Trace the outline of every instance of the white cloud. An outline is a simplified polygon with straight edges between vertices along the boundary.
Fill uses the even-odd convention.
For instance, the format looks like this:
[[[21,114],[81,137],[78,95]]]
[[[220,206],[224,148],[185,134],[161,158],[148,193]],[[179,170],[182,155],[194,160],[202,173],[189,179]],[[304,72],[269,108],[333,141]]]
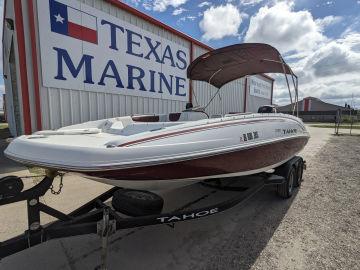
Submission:
[[[170,6],[176,8],[186,3],[188,1],[186,0],[157,0],[153,1],[147,1],[146,4],[148,8],[151,4],[151,9],[153,9],[155,11],[163,12]]]
[[[142,6],[147,10],[152,10],[152,1],[146,0],[142,3]]]
[[[291,64],[292,68],[299,77],[299,86],[301,97],[312,96],[320,98],[328,102],[334,103],[342,105],[346,102],[349,103],[353,94],[358,107],[360,104],[360,79],[358,75],[360,72],[360,32],[354,32],[347,34],[339,39],[333,40],[310,52],[299,60]],[[286,91],[283,77],[276,76],[276,89],[279,90],[274,92],[274,98],[278,104],[289,103],[289,100],[283,96]]]
[[[133,5],[138,6],[141,2],[141,0],[130,0],[130,1]]]
[[[265,0],[240,0],[240,5],[247,6],[253,6],[258,4],[264,1]]]
[[[188,15],[190,16],[185,16],[180,18],[180,19],[177,20],[177,24],[180,25],[181,25],[181,23],[186,21],[187,20],[193,21],[198,17],[194,16],[192,16]]]
[[[172,15],[176,16],[181,14],[185,11],[187,11],[187,9],[183,8],[177,8],[179,9],[175,9],[172,14]]]
[[[277,2],[273,7],[264,6],[251,18],[249,28],[245,36],[245,42],[262,42],[270,44],[276,47],[283,53],[295,50],[296,51],[305,51],[310,50],[327,40],[321,31],[321,27],[316,23],[309,11],[305,10],[297,11],[293,11],[293,3],[286,1],[284,2]]]
[[[340,16],[334,16],[330,15],[323,18],[316,19],[316,24],[322,29],[323,29],[331,25],[337,24],[337,23],[341,22],[343,18]]]
[[[324,4],[329,5],[333,5],[334,3],[334,1],[328,1]]]
[[[200,28],[204,34],[202,36],[203,39],[208,41],[213,39],[214,40],[221,39],[227,36],[234,36],[238,35],[238,30],[240,25],[242,21],[241,15],[238,9],[234,5],[230,4],[218,6],[216,7],[212,6],[204,12],[203,18],[199,24]]]
[[[353,52],[343,44],[336,42],[331,42],[331,43],[321,48],[317,51],[308,59],[307,66],[311,67],[314,73],[317,78],[322,77],[338,75],[354,72],[360,72],[360,53]]]
[[[197,6],[200,8],[207,6],[210,6],[211,4],[212,3],[206,1],[201,3]]]

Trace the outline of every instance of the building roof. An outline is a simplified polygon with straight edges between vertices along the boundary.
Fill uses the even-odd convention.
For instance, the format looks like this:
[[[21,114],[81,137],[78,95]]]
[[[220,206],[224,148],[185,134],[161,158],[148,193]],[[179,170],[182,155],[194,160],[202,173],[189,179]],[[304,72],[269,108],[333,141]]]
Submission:
[[[334,111],[340,109],[346,109],[342,106],[341,106],[329,103],[323,101],[318,98],[309,96],[300,101],[299,102],[298,107],[299,105],[299,111]],[[292,109],[294,105],[294,103],[282,106],[280,106],[276,109],[281,112],[285,112],[292,111]]]

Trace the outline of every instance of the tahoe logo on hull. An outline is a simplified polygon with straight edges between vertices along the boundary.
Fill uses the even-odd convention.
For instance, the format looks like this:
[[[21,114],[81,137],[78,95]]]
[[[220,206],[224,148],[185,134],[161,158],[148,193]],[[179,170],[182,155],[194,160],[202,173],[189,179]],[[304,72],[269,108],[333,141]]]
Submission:
[[[296,134],[297,133],[297,129],[284,129],[282,130],[284,135],[289,134]]]

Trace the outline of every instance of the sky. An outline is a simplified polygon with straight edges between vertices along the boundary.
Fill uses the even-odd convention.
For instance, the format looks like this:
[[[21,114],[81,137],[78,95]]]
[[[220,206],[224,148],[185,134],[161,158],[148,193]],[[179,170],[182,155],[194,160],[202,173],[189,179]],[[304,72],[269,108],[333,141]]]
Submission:
[[[328,102],[341,105],[349,103],[360,109],[360,0],[206,0],[123,0],[128,4],[141,11],[189,35],[214,48],[245,42],[261,42],[270,44],[278,49],[299,78],[299,84],[300,98],[309,96],[316,97]],[[272,75],[275,79],[274,103],[281,105],[289,103],[289,97],[283,75]],[[0,25],[2,30],[3,0],[0,0]],[[0,96],[4,92],[3,79],[1,75],[0,82]],[[0,60],[0,68],[2,74],[2,54]],[[0,97],[0,107],[2,102]]]
[[[206,0],[126,0],[128,4],[189,35],[214,48],[245,42],[259,42],[271,44],[278,49],[298,76],[300,97],[314,96],[328,102],[342,105],[351,103],[360,108],[360,0]],[[276,79],[274,97],[276,104],[289,104],[289,97],[283,75],[271,75]]]

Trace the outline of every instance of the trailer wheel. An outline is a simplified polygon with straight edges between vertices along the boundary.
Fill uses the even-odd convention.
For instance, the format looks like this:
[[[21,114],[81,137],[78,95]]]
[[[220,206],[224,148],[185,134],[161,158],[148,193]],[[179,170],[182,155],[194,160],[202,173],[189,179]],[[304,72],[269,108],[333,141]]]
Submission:
[[[298,187],[300,187],[302,182],[303,177],[304,165],[303,160],[300,160],[298,163],[296,173],[297,174],[296,177],[296,182],[295,186]]]
[[[128,189],[121,189],[114,192],[112,201],[112,205],[114,209],[120,212],[130,216],[142,216],[156,214],[160,214],[162,210],[164,202],[162,197],[154,193],[147,191]]]
[[[277,186],[277,192],[279,196],[286,199],[291,197],[293,193],[295,182],[296,184],[296,170],[295,166],[291,166],[285,178],[285,182]]]
[[[17,195],[23,190],[24,185],[21,179],[22,178],[20,178],[16,176],[7,176],[0,179],[0,199],[3,198],[15,197]]]

